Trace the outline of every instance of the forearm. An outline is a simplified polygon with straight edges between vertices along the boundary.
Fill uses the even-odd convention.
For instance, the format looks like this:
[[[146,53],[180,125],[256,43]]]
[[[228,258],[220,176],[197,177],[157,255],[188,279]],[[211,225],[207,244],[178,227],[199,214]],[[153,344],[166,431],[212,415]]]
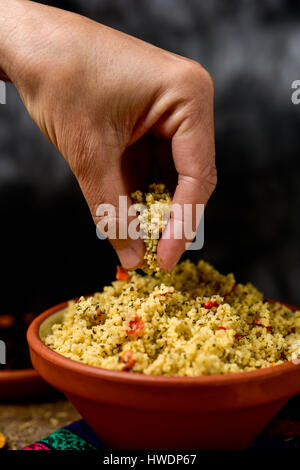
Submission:
[[[101,28],[102,36],[111,35],[106,33],[112,30],[78,15],[32,1],[28,0],[0,0],[0,80],[11,80],[18,88],[34,80],[45,64],[50,65],[59,62],[63,69],[66,63],[72,59],[76,62],[78,58],[80,42],[88,40],[85,33],[87,23],[90,37],[92,30],[94,42]],[[73,51],[68,50],[68,57],[64,52],[64,43],[67,37],[69,43],[72,39],[74,43]],[[107,49],[112,45],[109,39]]]
[[[51,22],[52,12],[57,10],[30,0],[0,0],[0,79],[9,80],[13,82],[16,86],[23,85],[25,80],[29,77],[27,73],[32,64],[36,65],[36,58],[45,44],[55,29],[61,26],[58,17],[60,15],[54,15],[56,20]]]
[[[20,39],[18,39],[18,29],[22,24],[22,19],[26,13],[26,9],[29,3],[25,0],[0,0],[0,80],[11,80],[17,71],[18,67],[18,59],[20,55]]]

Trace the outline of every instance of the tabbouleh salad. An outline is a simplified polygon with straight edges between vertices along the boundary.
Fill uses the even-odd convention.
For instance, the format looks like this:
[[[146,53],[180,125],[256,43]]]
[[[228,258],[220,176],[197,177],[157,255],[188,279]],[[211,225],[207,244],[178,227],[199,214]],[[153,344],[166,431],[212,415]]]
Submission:
[[[61,323],[53,324],[51,333],[45,338],[45,343],[55,351],[71,359],[94,366],[116,370],[155,375],[184,376],[195,376],[232,373],[263,368],[297,358],[300,354],[300,311],[292,312],[289,308],[279,303],[270,303],[264,300],[262,293],[249,283],[245,285],[236,282],[233,274],[222,275],[209,264],[202,260],[195,264],[188,260],[177,265],[171,273],[163,273],[158,269],[156,251],[159,237],[166,224],[166,219],[159,215],[169,215],[172,201],[171,196],[162,184],[150,185],[147,193],[135,192],[132,196],[134,202],[144,207],[139,213],[141,228],[146,234],[146,251],[143,269],[147,274],[143,274],[118,267],[116,280],[102,292],[70,302]],[[148,225],[150,211],[152,217]],[[151,230],[156,236],[151,238]]]
[[[53,350],[76,361],[104,368],[156,375],[183,376],[194,376],[229,373],[252,370],[275,365],[294,358],[300,354],[300,310],[292,314],[289,308],[279,303],[265,302],[263,296],[251,283],[245,285],[236,283],[233,274],[222,275],[206,262],[200,260],[197,265],[187,260],[177,265],[170,274],[160,272],[152,276],[118,268],[116,280],[102,292],[87,298],[82,297],[76,302],[70,302],[62,322],[54,325],[45,342]]]
[[[137,191],[131,194],[132,199],[135,204],[135,208],[139,214],[138,216],[141,230],[144,235],[144,241],[146,248],[144,259],[145,261],[141,269],[148,274],[161,271],[160,270],[157,263],[157,247],[159,238],[166,226],[169,218],[172,202],[172,198],[170,193],[166,188],[164,184],[152,183],[149,187],[147,192]]]

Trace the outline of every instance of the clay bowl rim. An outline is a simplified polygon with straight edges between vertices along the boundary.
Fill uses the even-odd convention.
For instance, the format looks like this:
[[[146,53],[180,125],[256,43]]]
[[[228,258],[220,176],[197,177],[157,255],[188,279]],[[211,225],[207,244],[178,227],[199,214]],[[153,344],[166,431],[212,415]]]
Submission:
[[[20,379],[20,380],[33,377],[36,377],[38,374],[35,369],[31,367],[27,369],[25,369],[1,370],[0,373],[0,385],[4,382],[8,381],[12,379]]]
[[[228,374],[217,374],[206,376],[198,376],[188,377],[147,375],[125,371],[118,371],[85,364],[70,359],[54,351],[43,343],[39,335],[40,325],[50,316],[66,308],[69,301],[65,301],[54,306],[48,309],[35,318],[29,326],[27,333],[27,339],[29,346],[35,353],[54,365],[61,367],[80,374],[109,381],[119,382],[136,385],[167,387],[208,386],[222,386],[273,378],[300,368],[300,364],[295,364],[291,361],[287,361],[282,364],[270,366],[252,371],[230,373]],[[289,307],[293,311],[298,309],[286,303],[279,302]],[[272,299],[266,298],[267,301],[276,302]]]
[[[31,368],[27,369],[3,370],[0,371],[0,401],[23,400],[40,397],[49,396],[54,390],[39,374],[32,366]]]
[[[31,367],[32,368],[24,369],[5,370],[0,371],[0,386],[12,380],[17,380],[21,382],[29,380],[34,379],[38,376],[39,376],[35,369]]]

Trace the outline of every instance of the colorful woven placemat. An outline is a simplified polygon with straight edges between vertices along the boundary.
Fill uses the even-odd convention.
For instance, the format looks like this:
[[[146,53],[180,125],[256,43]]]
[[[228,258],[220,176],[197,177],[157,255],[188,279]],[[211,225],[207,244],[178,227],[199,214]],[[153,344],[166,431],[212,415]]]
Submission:
[[[300,395],[290,400],[287,404],[266,427],[252,442],[247,449],[262,450],[271,450],[300,449]],[[105,446],[83,420],[80,420],[60,429],[39,441],[24,448],[24,450],[105,450]]]

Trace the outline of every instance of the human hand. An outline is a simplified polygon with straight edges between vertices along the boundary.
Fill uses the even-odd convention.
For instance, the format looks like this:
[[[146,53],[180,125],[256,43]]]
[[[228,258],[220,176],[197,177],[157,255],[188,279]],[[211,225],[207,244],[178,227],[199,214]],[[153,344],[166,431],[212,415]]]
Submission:
[[[0,0],[0,7],[6,7],[0,23],[1,54],[0,65],[3,77],[8,77],[15,84],[30,115],[50,141],[61,153],[68,162],[78,181],[96,224],[100,221],[96,214],[97,207],[103,203],[111,203],[117,208],[119,195],[129,195],[132,190],[142,187],[149,171],[150,160],[155,157],[166,180],[177,178],[173,202],[181,204],[206,204],[216,184],[216,174],[214,153],[213,88],[211,77],[198,63],[179,56],[75,14],[24,0]],[[143,263],[144,244],[141,239],[110,240],[117,252],[123,267],[136,268]],[[175,265],[184,251],[187,239],[161,239],[158,246],[158,263],[163,270],[168,271]],[[176,221],[171,215],[170,224],[172,235]]]

